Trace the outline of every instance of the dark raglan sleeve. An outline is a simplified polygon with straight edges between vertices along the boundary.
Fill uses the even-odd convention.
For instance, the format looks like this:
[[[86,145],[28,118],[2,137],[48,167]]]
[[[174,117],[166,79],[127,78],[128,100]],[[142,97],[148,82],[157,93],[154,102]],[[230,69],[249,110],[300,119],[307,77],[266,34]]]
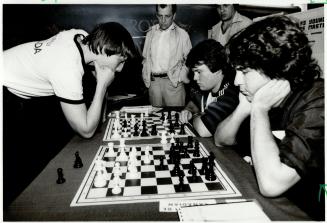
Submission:
[[[214,134],[218,124],[234,111],[237,106],[239,102],[239,96],[238,98],[239,91],[238,87],[237,87],[232,84],[231,84],[224,90],[224,94],[220,96],[218,96],[216,101],[211,103],[205,110],[203,116],[202,114],[201,119],[203,123],[210,132],[212,134]]]

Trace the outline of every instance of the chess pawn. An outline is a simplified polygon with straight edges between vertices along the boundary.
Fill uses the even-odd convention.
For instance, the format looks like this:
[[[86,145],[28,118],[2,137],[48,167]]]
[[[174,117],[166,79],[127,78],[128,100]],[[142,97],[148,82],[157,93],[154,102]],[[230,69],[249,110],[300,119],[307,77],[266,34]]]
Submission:
[[[151,135],[153,136],[157,135],[157,133],[156,124],[153,124],[152,126]]]
[[[114,157],[115,156],[114,147],[114,143],[113,142],[109,142],[108,145],[108,151],[105,155],[105,157]]]
[[[124,138],[128,138],[128,135],[127,128],[124,128],[123,136]]]
[[[94,186],[98,188],[101,188],[106,186],[106,181],[105,177],[103,173],[103,171],[97,171],[94,182]]]
[[[113,194],[117,194],[121,193],[121,187],[120,189],[121,184],[121,180],[119,176],[120,175],[114,174],[114,177],[112,181],[113,181],[113,186],[114,184],[112,191]]]
[[[166,132],[164,130],[162,133],[161,140],[161,144],[167,144]]]
[[[120,136],[118,132],[118,126],[116,125],[115,124],[113,133],[112,137],[113,139],[117,139],[121,137]]]
[[[175,143],[174,134],[175,133],[171,133],[171,138],[170,143]]]
[[[62,184],[66,181],[63,174],[63,169],[62,168],[58,168],[57,170],[58,178],[56,182],[58,183],[56,184]]]
[[[149,152],[150,148],[149,146],[146,146],[145,155],[143,162],[144,160],[144,164],[150,164],[151,163],[150,156]]]
[[[74,166],[72,167],[76,168],[80,168],[83,167],[83,164],[81,159],[79,155],[79,154],[78,150],[75,154],[75,159]]]

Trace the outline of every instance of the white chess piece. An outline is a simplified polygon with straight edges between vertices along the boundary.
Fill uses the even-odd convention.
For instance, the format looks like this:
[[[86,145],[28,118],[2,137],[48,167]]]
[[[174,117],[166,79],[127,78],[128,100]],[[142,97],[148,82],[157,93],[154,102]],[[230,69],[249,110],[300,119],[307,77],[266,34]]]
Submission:
[[[96,172],[96,175],[94,181],[94,186],[100,188],[105,186],[106,184],[106,178],[103,172],[103,170],[100,170]]]
[[[119,147],[125,147],[125,139],[120,139],[120,143]]]
[[[118,194],[121,193],[121,187],[120,189],[121,180],[119,176],[120,175],[114,174],[113,183],[114,187],[113,185],[112,193],[114,194]]]
[[[170,143],[175,143],[174,134],[175,133],[171,133],[171,138]]]
[[[150,164],[151,163],[150,156],[149,152],[150,148],[149,146],[146,146],[144,160],[143,160],[145,164]]]
[[[128,121],[127,113],[125,113],[125,120]]]
[[[105,153],[104,157],[108,157],[106,158],[111,157],[115,157],[114,147],[114,143],[110,142],[108,144],[108,152]]]
[[[125,147],[120,147],[120,153],[118,157],[117,156],[117,161],[127,161],[128,159],[128,157],[125,151]]]
[[[142,112],[141,114],[140,123],[142,123],[144,119],[144,116]]]
[[[148,117],[149,115],[149,111],[147,109],[145,112],[145,117]]]
[[[128,138],[128,135],[127,128],[124,128],[123,135],[124,138]]]
[[[113,139],[117,139],[121,137],[120,136],[118,132],[118,126],[115,126],[114,129],[112,137]]]
[[[161,144],[167,144],[166,132],[164,130],[162,133],[161,139],[160,143],[161,141]]]

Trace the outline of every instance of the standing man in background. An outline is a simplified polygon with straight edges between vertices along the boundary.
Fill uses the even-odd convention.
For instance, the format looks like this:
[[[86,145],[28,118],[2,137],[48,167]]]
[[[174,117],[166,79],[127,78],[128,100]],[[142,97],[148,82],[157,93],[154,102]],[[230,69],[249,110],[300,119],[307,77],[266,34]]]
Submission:
[[[143,52],[143,69],[142,74],[145,85],[149,88],[149,98],[151,105],[159,107],[166,106],[185,106],[185,92],[184,83],[188,83],[189,79],[187,77],[188,69],[185,65],[185,60],[192,46],[188,33],[174,23],[177,6],[160,4],[161,5],[156,5],[156,13],[159,23],[151,27],[146,36]]]
[[[237,9],[237,5],[233,4],[223,4],[221,5],[217,5],[217,10],[220,17],[221,21],[214,26],[212,28],[209,32],[208,38],[210,39],[214,39],[219,42],[224,46],[234,34],[245,28],[251,24],[252,20],[244,16],[237,12],[236,7]]]

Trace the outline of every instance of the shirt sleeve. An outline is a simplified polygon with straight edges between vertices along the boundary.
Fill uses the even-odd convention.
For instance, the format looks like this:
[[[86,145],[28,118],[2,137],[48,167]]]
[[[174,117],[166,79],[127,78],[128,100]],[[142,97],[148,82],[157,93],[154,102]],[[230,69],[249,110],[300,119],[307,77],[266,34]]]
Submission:
[[[202,114],[201,119],[203,123],[210,132],[212,134],[214,134],[219,123],[222,121],[229,115],[234,111],[239,102],[238,95],[238,88],[233,85],[229,85],[229,87],[224,90],[224,94],[219,97],[217,97],[217,100],[208,105],[208,106],[205,110],[203,116]]]
[[[279,144],[281,161],[290,167],[295,169],[300,176],[304,177],[320,168],[324,166],[324,99],[322,98],[312,101],[299,109],[294,115],[287,125],[285,131],[285,136]]]
[[[81,64],[77,60],[75,64],[72,60],[72,62],[58,63],[55,64],[51,74],[50,80],[54,90],[56,96],[62,101],[73,104],[78,104],[83,103],[83,90],[82,83],[83,69]]]

